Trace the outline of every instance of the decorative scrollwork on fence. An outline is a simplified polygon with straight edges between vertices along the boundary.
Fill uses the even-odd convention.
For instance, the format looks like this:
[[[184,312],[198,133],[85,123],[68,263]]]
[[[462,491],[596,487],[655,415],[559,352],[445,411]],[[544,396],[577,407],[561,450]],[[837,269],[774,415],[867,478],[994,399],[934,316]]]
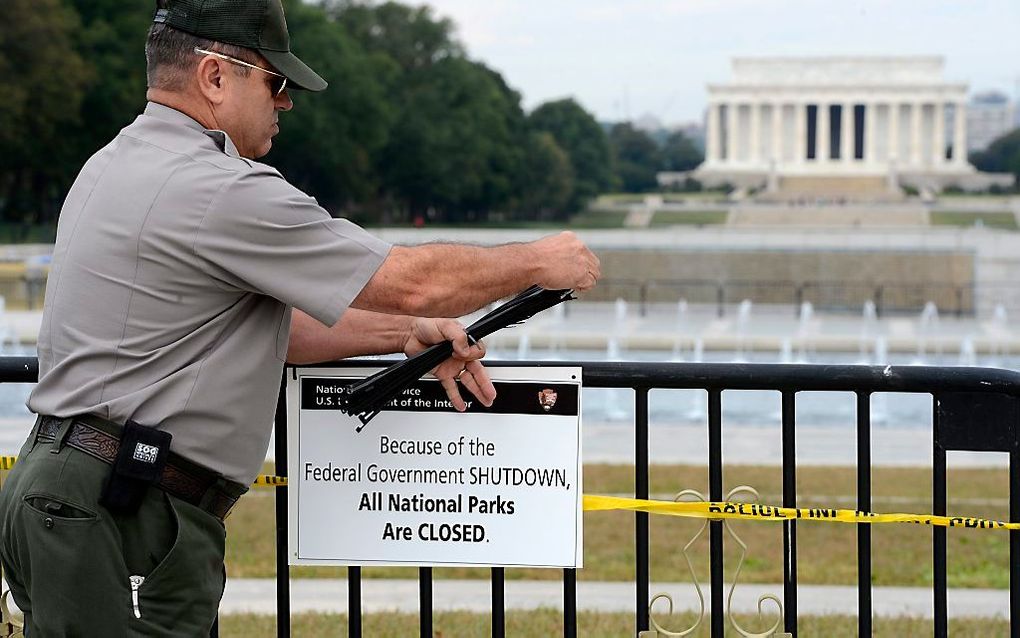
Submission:
[[[656,621],[653,612],[654,604],[662,598],[668,602],[667,616],[672,616],[674,609],[674,600],[668,593],[658,593],[651,600],[648,608],[651,631],[641,632],[641,636],[657,637],[661,636],[681,638],[693,634],[703,622],[706,612],[705,598],[688,551],[703,533],[708,525],[709,520],[704,520],[698,531],[684,546],[681,551],[693,584],[699,599],[700,612],[696,621],[691,627],[681,631],[673,631],[666,629]],[[764,619],[763,608],[765,601],[772,601],[778,606],[779,617],[772,626],[763,632],[753,632],[746,629],[737,622],[733,612],[733,596],[747,552],[747,546],[735,532],[729,520],[722,520],[723,526],[729,535],[741,548],[741,553],[726,600],[726,616],[733,627],[743,638],[765,638],[787,636],[791,634],[778,633],[783,623],[784,609],[781,600],[773,594],[766,594],[759,597],[757,607],[759,620]],[[738,496],[750,496],[753,502],[760,503],[759,493],[751,486],[738,486],[729,492],[724,500],[728,502],[733,501]],[[674,502],[691,501],[709,502],[709,498],[695,490],[688,489],[680,492],[674,497]]]
[[[687,636],[695,632],[704,620],[706,609],[705,598],[696,574],[688,551],[706,529],[708,521],[704,519],[698,531],[684,546],[681,551],[699,599],[700,611],[698,618],[692,626],[685,630],[676,632],[665,629],[654,619],[653,610],[655,602],[664,598],[668,603],[668,609],[667,616],[672,616],[674,607],[673,597],[666,593],[656,594],[649,603],[649,621],[658,635],[673,637],[680,637]],[[679,492],[674,498],[674,502],[681,502],[691,497],[697,501],[708,502],[707,498],[699,492],[689,489]]]
[[[779,616],[773,625],[763,632],[759,633],[749,631],[740,626],[733,613],[732,599],[747,552],[747,546],[734,531],[730,521],[724,520],[723,525],[730,536],[741,548],[740,558],[727,597],[727,616],[733,628],[745,638],[768,638],[776,635],[783,622],[784,609],[781,600],[773,594],[765,594],[759,597],[757,604],[758,616],[759,620],[763,620],[763,605],[766,600],[772,601],[778,606]],[[733,488],[725,497],[725,501],[732,502],[735,496],[742,495],[750,495],[754,503],[760,503],[760,495],[755,489],[749,486],[744,485]]]
[[[12,638],[23,636],[24,619],[22,615],[11,610],[9,600],[11,592],[9,590],[0,595],[0,631],[4,632],[0,636]]]
[[[24,634],[24,618],[20,610],[15,611],[10,608],[11,602],[11,591],[7,590],[0,594],[0,633],[0,638],[21,638]],[[5,467],[0,473],[0,490],[3,487],[9,467]],[[0,578],[2,578],[2,569],[0,569]]]

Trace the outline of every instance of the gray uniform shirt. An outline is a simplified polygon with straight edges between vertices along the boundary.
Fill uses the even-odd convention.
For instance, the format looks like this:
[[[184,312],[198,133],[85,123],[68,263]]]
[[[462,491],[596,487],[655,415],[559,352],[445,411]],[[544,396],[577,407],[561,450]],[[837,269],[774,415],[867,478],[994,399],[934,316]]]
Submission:
[[[86,163],[67,196],[60,216],[39,341],[40,380],[27,403],[36,413],[63,416],[91,413],[121,423],[131,420],[171,432],[173,451],[247,485],[257,475],[265,455],[289,337],[291,307],[299,308],[326,325],[334,324],[381,264],[391,247],[346,220],[333,219],[311,198],[286,182],[274,168],[240,157],[230,139],[221,131],[208,130],[179,111],[150,102],[142,115]]]

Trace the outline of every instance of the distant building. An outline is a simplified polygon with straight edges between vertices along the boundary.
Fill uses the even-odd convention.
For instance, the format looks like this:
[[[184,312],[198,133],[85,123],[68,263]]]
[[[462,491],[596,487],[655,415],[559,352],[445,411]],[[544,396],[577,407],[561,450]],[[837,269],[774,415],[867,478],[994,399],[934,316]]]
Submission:
[[[706,158],[693,175],[707,185],[727,183],[750,187],[766,186],[769,192],[814,193],[824,190],[840,190],[840,184],[849,185],[849,192],[900,193],[899,184],[936,190],[951,184],[975,189],[988,186],[988,179],[966,162],[967,84],[945,81],[943,58],[931,56],[894,57],[735,58],[732,62],[732,82],[709,85],[706,118]]]
[[[1015,117],[1015,106],[1011,102],[1007,95],[996,91],[989,91],[975,94],[968,105],[967,120],[968,151],[975,151],[985,150],[994,140],[1010,131],[1016,126]]]

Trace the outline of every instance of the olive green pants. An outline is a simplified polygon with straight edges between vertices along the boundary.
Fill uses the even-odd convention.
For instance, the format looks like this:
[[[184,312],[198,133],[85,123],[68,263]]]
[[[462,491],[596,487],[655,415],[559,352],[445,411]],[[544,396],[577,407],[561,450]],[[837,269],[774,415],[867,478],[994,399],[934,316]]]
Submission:
[[[152,486],[137,514],[116,516],[97,503],[112,467],[76,449],[49,442],[34,443],[34,431],[0,490],[0,560],[15,602],[25,614],[26,638],[51,638],[77,636],[131,637],[140,636],[208,637],[224,586],[224,527],[217,518]]]

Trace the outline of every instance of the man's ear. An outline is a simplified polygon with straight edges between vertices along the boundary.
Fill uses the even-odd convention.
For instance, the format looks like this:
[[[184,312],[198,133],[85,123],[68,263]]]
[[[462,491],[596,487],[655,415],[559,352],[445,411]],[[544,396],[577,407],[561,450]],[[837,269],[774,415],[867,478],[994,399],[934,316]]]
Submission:
[[[225,98],[226,85],[229,81],[226,67],[227,63],[212,56],[205,56],[200,60],[195,72],[199,89],[205,98],[215,104],[221,104]]]

